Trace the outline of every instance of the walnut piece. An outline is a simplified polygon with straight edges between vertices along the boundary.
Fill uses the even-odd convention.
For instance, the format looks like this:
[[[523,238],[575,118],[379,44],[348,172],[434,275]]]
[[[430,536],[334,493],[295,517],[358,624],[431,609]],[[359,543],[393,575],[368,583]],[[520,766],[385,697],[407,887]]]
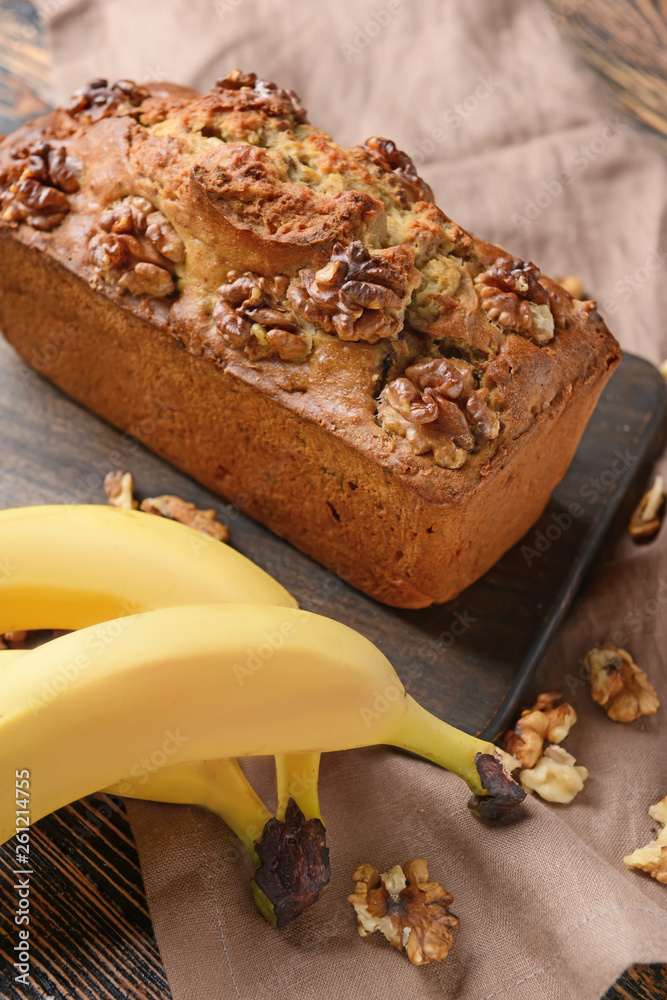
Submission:
[[[660,883],[667,884],[667,795],[662,800],[649,808],[649,816],[663,827],[655,839],[642,848],[638,848],[632,853],[623,858],[624,863],[629,867],[636,868],[648,873]]]
[[[582,280],[577,275],[569,275],[565,276],[554,278],[556,283],[562,287],[574,299],[579,300],[583,300],[584,296],[584,288]]]
[[[567,804],[584,788],[584,782],[588,777],[588,770],[584,767],[575,765],[575,758],[560,747],[549,746],[534,766],[523,770],[519,773],[519,780],[523,788],[531,792],[535,792],[545,801]]]
[[[218,329],[233,346],[243,349],[252,360],[275,356],[287,361],[303,361],[312,348],[312,334],[301,328],[295,316],[285,305],[289,279],[281,275],[271,278],[248,272],[229,271],[227,283],[218,289],[219,298],[213,312],[213,319]]]
[[[665,490],[663,476],[656,476],[652,487],[644,496],[632,514],[628,529],[631,536],[640,539],[653,537],[660,528],[662,521],[661,512],[665,498]]]
[[[416,202],[434,202],[433,192],[429,185],[419,176],[415,165],[410,156],[398,148],[393,141],[379,137],[370,137],[362,146],[353,148],[351,152],[358,153],[364,158],[368,159],[382,170],[391,173],[399,183],[399,188],[404,204],[408,206]]]
[[[476,277],[474,283],[482,305],[489,319],[505,329],[526,335],[541,345],[551,340],[554,335],[554,320],[547,291],[539,282],[540,270],[532,263],[509,257],[497,259],[494,265]]]
[[[403,316],[412,291],[421,284],[421,274],[414,265],[414,250],[405,246],[397,246],[371,252],[357,240],[347,246],[337,243],[327,264],[317,271],[311,268],[301,269],[297,280],[290,285],[287,296],[295,314],[305,322],[337,334],[340,339],[348,341],[365,341],[372,344],[387,338],[395,338],[403,327]]]
[[[61,223],[70,210],[68,195],[78,191],[81,166],[78,161],[68,155],[65,146],[54,147],[45,141],[38,141],[13,152],[14,163],[0,175],[0,221],[15,225],[25,223],[38,230],[49,231]]]
[[[260,109],[264,114],[274,117],[289,117],[297,124],[308,124],[307,113],[298,95],[291,89],[285,89],[278,87],[275,83],[262,79],[258,79],[255,73],[245,73],[235,68],[226,77],[217,79],[215,86],[220,90],[248,91],[248,99],[243,110]]]
[[[134,497],[134,483],[132,474],[122,470],[115,470],[110,472],[105,476],[104,483],[104,490],[108,500],[108,505],[123,509],[138,509],[138,504]]]
[[[354,872],[355,891],[347,897],[357,913],[359,934],[364,937],[379,929],[392,946],[401,951],[405,949],[408,958],[415,966],[445,960],[453,942],[453,932],[460,926],[460,920],[448,910],[454,898],[437,882],[429,880],[428,865],[424,859],[415,859],[381,874],[378,869],[369,864],[360,865]]]
[[[222,542],[226,542],[229,538],[229,530],[227,526],[218,521],[216,512],[212,509],[200,510],[194,504],[172,495],[162,495],[156,497],[144,499],[141,503],[139,509],[145,512],[178,521]]]
[[[418,359],[406,369],[405,375],[390,382],[381,393],[378,419],[386,431],[406,438],[415,454],[433,453],[435,463],[443,468],[456,469],[462,466],[477,442],[495,440],[501,427],[499,417],[485,402],[486,390],[477,388],[471,365],[459,359],[433,358],[428,357]]]
[[[176,290],[173,278],[175,264],[182,263],[185,257],[184,244],[168,221],[148,200],[138,196],[130,196],[119,201],[100,218],[100,232],[91,238],[90,247],[92,259],[100,274],[108,281],[115,283],[121,292],[126,291],[135,296],[166,297]]]
[[[617,722],[631,722],[643,715],[655,714],[660,704],[656,691],[648,679],[646,673],[637,666],[628,652],[607,641],[602,647],[591,650],[585,657],[585,662],[590,672],[591,692],[594,700],[603,707],[608,717]]]
[[[84,125],[110,116],[119,111],[122,112],[141,105],[146,98],[150,96],[148,90],[137,85],[132,80],[120,80],[110,85],[105,78],[95,78],[82,87],[76,90],[64,108],[66,113]]]
[[[567,702],[558,705],[563,696],[558,692],[553,691],[540,694],[532,708],[522,711],[521,716],[514,728],[506,733],[503,742],[505,750],[515,756],[524,768],[532,768],[537,762],[541,754],[544,741],[559,744],[564,738],[577,720],[577,716],[573,707]]]

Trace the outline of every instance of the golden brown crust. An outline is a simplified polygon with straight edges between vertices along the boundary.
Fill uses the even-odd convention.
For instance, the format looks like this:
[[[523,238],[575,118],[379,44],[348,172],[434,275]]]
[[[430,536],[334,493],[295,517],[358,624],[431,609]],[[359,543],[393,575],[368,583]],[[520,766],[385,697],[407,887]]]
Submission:
[[[76,278],[72,298],[90,310],[90,294],[115,331],[117,314],[147,326],[150,349],[126,343],[141,358],[141,377],[150,383],[166,358],[179,357],[183,371],[197,370],[206,386],[218,384],[221,399],[230,384],[273,408],[262,417],[283,425],[285,435],[304,425],[309,447],[325,448],[326,439],[350,481],[362,478],[377,500],[369,507],[359,500],[360,490],[345,492],[348,523],[326,516],[312,519],[311,539],[305,540],[295,522],[312,515],[313,505],[334,502],[319,476],[311,500],[300,496],[293,517],[251,496],[251,512],[367,591],[394,604],[418,605],[451,597],[511,545],[538,515],[568,462],[589,412],[618,358],[618,346],[590,302],[576,301],[531,265],[463,231],[430,201],[431,193],[406,156],[385,138],[346,151],[309,123],[295,94],[235,71],[204,95],[165,83],[143,87],[102,82],[81,89],[66,110],[60,109],[0,141],[0,233],[3,251],[13,270],[21,260],[37,282],[38,261],[48,262],[62,287],[67,273]],[[535,441],[558,441],[540,491],[527,496],[521,480],[515,488],[507,533],[473,542],[473,520],[494,504],[507,467],[523,468]],[[90,355],[77,361],[81,371],[69,376],[61,364],[49,374],[71,394],[122,426],[122,415],[109,410],[95,367],[102,352],[94,345],[112,334],[99,323],[89,343]],[[183,454],[172,439],[146,436],[147,443],[232,498],[238,484],[211,477],[208,441]],[[423,542],[402,538],[398,559],[385,521],[387,508],[399,501],[409,510],[410,533],[436,525]],[[9,299],[2,308],[3,331],[29,360],[35,338],[25,331]],[[372,538],[375,551],[385,546],[376,568],[359,571],[355,539]],[[426,553],[446,541],[460,566],[425,570]],[[189,390],[186,374],[170,368],[168,383],[176,401]],[[465,385],[433,380],[423,372],[466,371]],[[37,201],[24,209],[16,184],[38,183]],[[438,542],[445,516],[470,540],[459,545],[448,529]],[[116,371],[133,384],[137,368],[130,359]],[[42,226],[39,197],[54,210]],[[561,440],[554,428],[568,426],[569,438]]]

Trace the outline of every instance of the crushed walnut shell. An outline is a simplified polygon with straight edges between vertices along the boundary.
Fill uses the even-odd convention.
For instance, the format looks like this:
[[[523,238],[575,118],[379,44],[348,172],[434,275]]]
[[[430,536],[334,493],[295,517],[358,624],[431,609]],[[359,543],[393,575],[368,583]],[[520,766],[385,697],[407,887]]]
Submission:
[[[531,262],[525,262],[517,258],[506,257],[497,259],[494,265],[476,277],[474,283],[484,310],[490,320],[502,328],[526,335],[540,345],[548,342],[554,337],[554,320],[547,291],[539,282],[541,271]]]
[[[497,438],[500,428],[499,418],[485,401],[486,389],[477,389],[472,366],[460,359],[420,358],[407,368],[404,376],[390,382],[382,392],[378,412],[379,421],[386,431],[406,438],[416,455],[433,452],[435,463],[443,468],[456,469],[462,466],[478,441],[489,441]]]
[[[524,768],[532,768],[537,762],[542,752],[544,741],[557,744],[563,740],[577,720],[576,711],[567,701],[559,705],[562,695],[557,691],[541,693],[532,708],[522,711],[521,716],[514,728],[506,733],[503,739],[503,747],[516,758]]]
[[[234,347],[242,348],[249,357],[254,360],[265,357],[277,356],[286,361],[303,361],[312,347],[312,335],[301,328],[295,316],[285,305],[289,279],[281,275],[271,278],[261,276],[252,272],[241,273],[231,270],[226,283],[218,289],[219,299],[213,311],[213,319],[218,329]]]
[[[122,290],[136,296],[164,297],[174,292],[174,265],[183,262],[185,255],[184,244],[165,217],[148,200],[138,196],[130,196],[119,201],[100,218],[101,231],[90,240],[90,250],[92,259],[100,274],[107,280],[116,284]]]
[[[55,146],[43,141],[37,141],[13,152],[14,163],[0,175],[0,221],[15,225],[24,223],[43,231],[49,231],[61,223],[70,210],[68,195],[78,191],[81,163],[69,156],[64,146]]]
[[[588,777],[588,770],[584,767],[575,765],[575,758],[560,746],[549,746],[533,767],[522,770],[519,775],[519,780],[523,788],[538,795],[546,801],[564,804],[569,804],[584,787],[584,782]]]
[[[297,280],[289,286],[287,297],[295,314],[305,322],[319,326],[327,332],[335,332],[341,340],[375,343],[382,339],[396,337],[403,326],[403,315],[412,291],[421,284],[421,275],[414,265],[414,250],[405,246],[396,246],[370,253],[361,242],[356,241],[346,246],[335,244],[329,263],[317,271],[311,268],[301,269]]]
[[[121,470],[115,470],[110,472],[105,476],[104,483],[104,490],[110,506],[125,509],[138,509],[138,504],[134,497],[134,483],[132,474]]]
[[[660,883],[667,884],[667,795],[662,800],[648,808],[650,817],[662,825],[662,829],[654,840],[623,858],[624,863],[629,867],[636,868],[648,873]]]
[[[191,503],[172,495],[162,495],[156,497],[144,499],[138,508],[142,511],[178,521],[222,542],[229,541],[229,530],[227,526],[218,521],[215,509],[201,510]]]
[[[393,947],[400,951],[404,950],[412,964],[421,965],[443,961],[447,956],[453,942],[453,932],[460,926],[460,919],[448,910],[453,898],[439,882],[429,881],[428,863],[423,859],[415,859],[381,874],[372,864],[358,866],[353,875],[356,890],[347,897],[357,913],[359,934],[364,937],[379,929]]]
[[[603,707],[608,717],[617,722],[631,722],[643,715],[655,714],[660,704],[656,691],[643,670],[639,668],[627,651],[607,642],[600,648],[591,649],[584,659],[590,673],[591,692],[594,700]]]
[[[116,113],[140,106],[149,95],[149,91],[130,80],[119,80],[111,84],[104,78],[95,78],[82,87],[76,90],[64,108],[68,114],[82,124],[89,124]]]
[[[662,522],[661,514],[665,499],[665,490],[663,476],[656,476],[652,487],[644,496],[632,514],[628,528],[630,535],[635,539],[643,539],[653,537],[658,531]]]

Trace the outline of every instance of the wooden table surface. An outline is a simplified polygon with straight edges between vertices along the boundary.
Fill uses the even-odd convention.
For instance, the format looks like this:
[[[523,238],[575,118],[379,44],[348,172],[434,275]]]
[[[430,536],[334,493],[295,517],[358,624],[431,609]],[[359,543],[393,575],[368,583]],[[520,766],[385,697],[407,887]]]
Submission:
[[[13,923],[13,867],[9,851],[0,852],[0,997],[15,1000],[53,996],[91,1000],[170,1000],[170,992],[153,933],[136,851],[122,801],[99,794],[68,807],[36,824],[31,837],[33,884],[38,888],[31,904],[40,943],[39,955],[33,956],[32,973],[37,988],[15,988],[10,934],[5,933]],[[664,72],[660,77],[663,56],[649,42],[667,38],[667,9],[663,2],[618,3],[613,0],[581,5],[569,0],[559,0],[560,22],[590,54],[591,61],[622,90],[622,102],[655,128],[667,131]],[[22,121],[46,111],[51,101],[49,60],[35,6],[27,0],[0,0],[0,134],[10,131]],[[665,1000],[667,996],[667,964],[630,966],[601,1000]],[[599,15],[613,9],[617,22],[623,7],[634,8],[623,23],[624,39],[610,39],[600,26]],[[632,40],[632,28],[639,30],[641,21],[644,33],[643,47]],[[72,919],[63,924],[63,913],[70,911]],[[616,68],[619,58],[626,71]],[[58,896],[58,909],[51,901]]]

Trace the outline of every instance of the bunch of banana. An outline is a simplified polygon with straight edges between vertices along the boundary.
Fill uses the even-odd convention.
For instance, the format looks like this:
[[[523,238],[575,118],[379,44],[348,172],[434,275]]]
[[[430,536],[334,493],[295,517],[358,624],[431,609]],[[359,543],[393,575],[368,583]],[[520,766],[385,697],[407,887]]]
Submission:
[[[31,822],[80,797],[105,788],[161,801],[203,804],[219,814],[243,840],[256,867],[253,890],[258,908],[280,927],[317,899],[328,879],[328,860],[317,795],[319,753],[382,743],[407,749],[459,774],[474,792],[473,809],[491,819],[518,803],[525,794],[505,770],[503,752],[444,723],[424,710],[407,694],[388,660],[364,637],[337,622],[299,610],[291,596],[269,576],[233,550],[185,526],[133,511],[80,506],[29,508],[0,512],[0,556],[3,576],[0,607],[0,632],[40,628],[77,629],[30,652],[4,652],[0,661],[0,760],[6,770],[29,768]],[[252,790],[235,758],[255,755],[276,755],[279,808],[275,818]],[[180,734],[165,766],[152,772],[139,784],[131,780],[138,761],[149,758],[174,731]],[[8,782],[0,790],[0,843],[14,834],[14,803]],[[286,871],[280,860],[289,856],[298,870]]]

